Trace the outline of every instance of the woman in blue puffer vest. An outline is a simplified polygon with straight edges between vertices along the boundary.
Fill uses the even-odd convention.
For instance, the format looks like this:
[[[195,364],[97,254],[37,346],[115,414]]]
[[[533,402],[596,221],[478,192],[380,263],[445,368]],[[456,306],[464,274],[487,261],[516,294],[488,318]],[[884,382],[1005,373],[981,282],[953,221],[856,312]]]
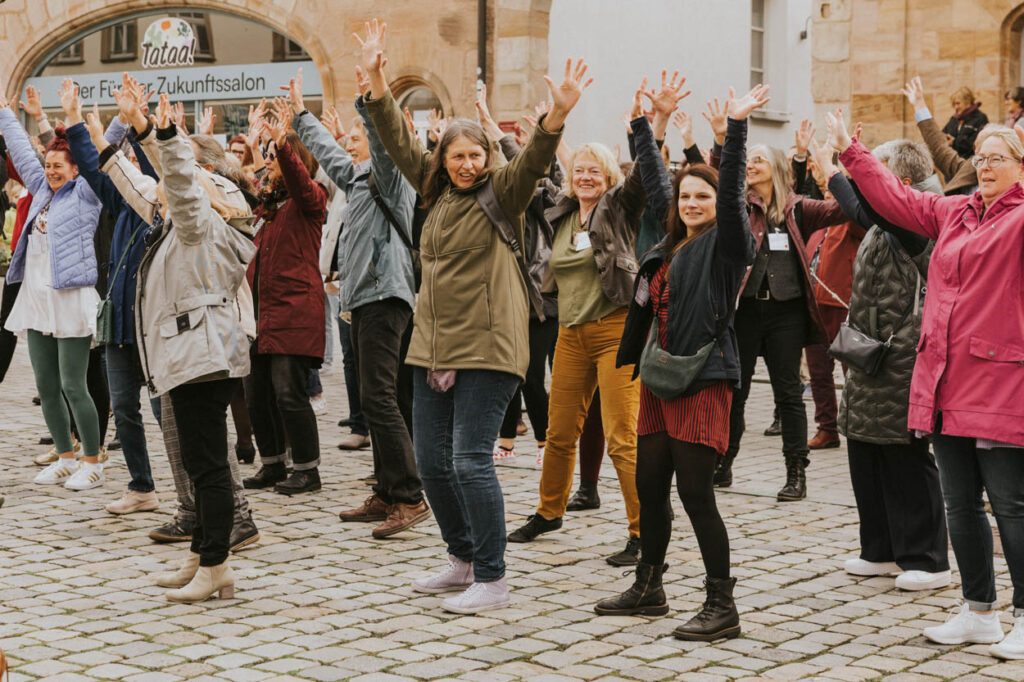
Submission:
[[[88,184],[80,178],[62,128],[47,147],[44,162],[40,162],[25,130],[5,100],[0,96],[0,131],[6,140],[13,164],[33,197],[24,233],[13,255],[7,277],[7,283],[22,282],[20,294],[5,325],[8,330],[26,337],[43,415],[60,457],[35,477],[37,484],[63,484],[66,489],[85,490],[104,484],[103,466],[99,461],[100,435],[96,408],[86,387],[86,375],[99,298],[96,288],[97,266],[93,241],[100,213],[100,202]],[[82,120],[77,88],[67,79],[61,89],[61,102],[70,125]],[[82,440],[83,456],[80,465],[73,449],[69,414],[62,393],[71,409]]]

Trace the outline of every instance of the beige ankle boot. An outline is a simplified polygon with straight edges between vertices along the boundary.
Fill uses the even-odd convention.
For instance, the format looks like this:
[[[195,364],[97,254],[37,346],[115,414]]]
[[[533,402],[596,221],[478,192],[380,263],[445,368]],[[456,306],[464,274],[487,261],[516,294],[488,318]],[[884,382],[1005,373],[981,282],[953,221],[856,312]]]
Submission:
[[[177,570],[173,572],[159,574],[156,578],[156,584],[161,587],[174,588],[179,588],[188,584],[194,577],[199,567],[200,555],[196,553],[189,552]]]
[[[221,599],[234,599],[234,576],[226,561],[218,566],[208,567],[199,566],[195,575],[189,583],[180,589],[170,591],[165,595],[169,601],[180,602],[200,602],[212,597],[216,592]]]

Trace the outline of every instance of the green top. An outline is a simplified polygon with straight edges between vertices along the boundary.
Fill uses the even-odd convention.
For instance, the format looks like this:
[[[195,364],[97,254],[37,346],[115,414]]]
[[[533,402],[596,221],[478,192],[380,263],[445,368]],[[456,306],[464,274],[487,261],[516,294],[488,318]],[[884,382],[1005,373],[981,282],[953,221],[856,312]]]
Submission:
[[[559,323],[563,326],[573,326],[597,320],[617,311],[620,307],[609,300],[604,294],[600,277],[594,258],[593,249],[589,246],[577,251],[574,235],[580,234],[586,240],[590,235],[580,227],[579,210],[573,210],[565,216],[556,228],[550,262],[558,291],[558,303]]]

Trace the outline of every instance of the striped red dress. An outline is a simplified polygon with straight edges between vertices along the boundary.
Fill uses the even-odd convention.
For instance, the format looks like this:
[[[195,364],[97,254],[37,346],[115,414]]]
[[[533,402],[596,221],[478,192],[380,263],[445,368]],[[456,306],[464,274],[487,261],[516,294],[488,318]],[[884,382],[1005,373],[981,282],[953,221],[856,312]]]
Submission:
[[[719,454],[725,454],[729,440],[729,417],[733,391],[728,382],[724,380],[704,388],[692,395],[686,395],[668,401],[658,398],[645,386],[641,385],[640,405],[638,419],[638,436],[664,432],[671,438],[685,442],[704,445],[712,448]],[[659,322],[659,342],[663,348],[667,342],[669,292],[666,277],[670,262],[666,262],[654,275],[649,288],[651,304]]]

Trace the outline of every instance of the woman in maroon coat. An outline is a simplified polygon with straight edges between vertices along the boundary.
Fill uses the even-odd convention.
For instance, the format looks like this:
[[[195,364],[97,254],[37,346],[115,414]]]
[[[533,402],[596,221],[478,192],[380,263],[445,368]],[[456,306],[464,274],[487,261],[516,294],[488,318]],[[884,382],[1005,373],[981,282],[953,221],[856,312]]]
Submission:
[[[267,153],[267,172],[257,213],[256,257],[249,266],[248,279],[253,292],[257,323],[257,340],[251,347],[252,369],[246,384],[246,393],[261,461],[259,472],[243,481],[245,488],[274,487],[276,492],[290,495],[319,489],[319,441],[316,419],[308,398],[307,382],[310,371],[320,366],[324,353],[324,304],[319,262],[322,225],[325,219],[327,192],[313,180],[318,164],[293,131],[288,131],[291,113],[286,103],[283,110],[276,106],[278,118],[270,127],[272,141]],[[286,448],[290,446],[293,469],[290,477],[286,469]]]

